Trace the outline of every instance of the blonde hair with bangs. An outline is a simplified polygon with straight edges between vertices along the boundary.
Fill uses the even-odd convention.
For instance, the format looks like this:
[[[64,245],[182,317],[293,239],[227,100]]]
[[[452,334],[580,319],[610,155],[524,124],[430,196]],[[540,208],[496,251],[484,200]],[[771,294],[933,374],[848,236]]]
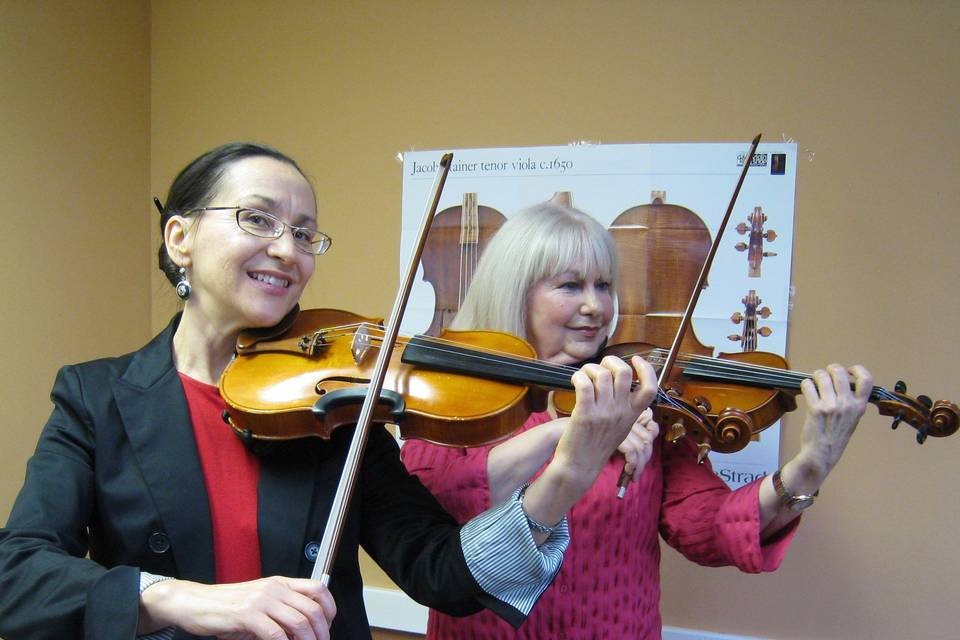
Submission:
[[[574,271],[583,276],[596,274],[608,281],[614,292],[618,275],[615,245],[608,231],[596,220],[582,211],[549,201],[525,209],[509,219],[497,232],[484,250],[468,292],[450,328],[460,330],[483,329],[505,332],[527,339],[527,294],[538,281],[569,271]]]

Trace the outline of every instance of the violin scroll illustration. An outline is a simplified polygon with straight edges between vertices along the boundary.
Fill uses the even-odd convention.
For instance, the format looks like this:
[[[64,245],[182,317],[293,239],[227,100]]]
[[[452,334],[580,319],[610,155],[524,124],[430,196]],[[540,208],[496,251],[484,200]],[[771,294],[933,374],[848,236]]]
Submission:
[[[763,251],[763,241],[772,242],[776,239],[777,235],[773,229],[764,231],[763,227],[768,218],[763,212],[761,207],[757,206],[748,216],[748,221],[739,223],[736,228],[737,232],[742,235],[749,234],[749,242],[741,242],[734,245],[737,251],[748,251],[748,277],[761,277],[761,263],[763,258],[776,256],[777,252]]]
[[[741,350],[745,352],[757,350],[758,337],[768,337],[774,332],[768,326],[758,327],[758,317],[765,319],[769,317],[772,313],[769,307],[756,308],[762,301],[757,295],[755,290],[751,289],[742,300],[745,309],[744,313],[736,312],[731,315],[731,321],[737,325],[743,325],[742,332],[738,334],[732,334],[728,336],[728,340],[740,342]]]

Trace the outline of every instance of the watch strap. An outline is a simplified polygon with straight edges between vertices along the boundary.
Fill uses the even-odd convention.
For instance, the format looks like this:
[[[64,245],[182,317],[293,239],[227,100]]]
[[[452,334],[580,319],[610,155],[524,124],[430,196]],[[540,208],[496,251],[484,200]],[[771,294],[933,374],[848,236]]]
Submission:
[[[811,506],[819,494],[819,490],[811,494],[805,494],[795,495],[789,492],[784,485],[781,476],[781,469],[777,469],[772,476],[772,484],[777,495],[783,504],[789,508],[799,511]]]

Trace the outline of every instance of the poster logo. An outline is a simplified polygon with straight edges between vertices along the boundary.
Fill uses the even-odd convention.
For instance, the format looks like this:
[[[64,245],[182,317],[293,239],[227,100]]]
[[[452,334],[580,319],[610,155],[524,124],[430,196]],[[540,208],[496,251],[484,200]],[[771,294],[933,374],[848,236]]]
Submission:
[[[768,166],[768,153],[755,153],[750,164],[751,167],[764,167]],[[746,153],[740,153],[737,157],[737,167],[742,167],[746,159],[747,155]]]

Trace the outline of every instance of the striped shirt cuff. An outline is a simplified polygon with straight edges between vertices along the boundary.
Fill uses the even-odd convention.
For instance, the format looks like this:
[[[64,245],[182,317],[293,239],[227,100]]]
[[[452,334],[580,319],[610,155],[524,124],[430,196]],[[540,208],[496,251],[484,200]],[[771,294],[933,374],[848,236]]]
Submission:
[[[172,640],[175,632],[175,627],[171,626],[146,634],[136,636],[136,640]],[[161,576],[141,571],[140,576],[139,593],[143,593],[148,588],[155,583],[166,580],[172,579],[172,577],[166,576]]]
[[[149,634],[136,636],[136,640],[172,640],[176,628],[171,626]]]
[[[567,517],[563,518],[544,543],[538,547],[534,540],[519,500],[520,488],[509,500],[477,516],[462,527],[460,537],[467,565],[480,587],[488,594],[527,615],[559,571],[565,550],[570,539]]]

